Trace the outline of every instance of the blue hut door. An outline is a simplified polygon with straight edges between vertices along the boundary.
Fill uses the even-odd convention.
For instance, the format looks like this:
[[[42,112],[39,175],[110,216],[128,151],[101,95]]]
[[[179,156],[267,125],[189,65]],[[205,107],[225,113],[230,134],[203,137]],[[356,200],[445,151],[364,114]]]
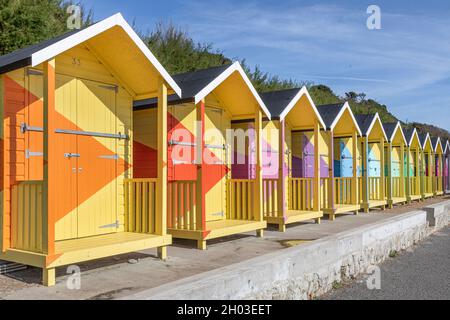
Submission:
[[[376,154],[376,144],[369,144],[368,157],[368,176],[371,177],[380,177],[381,175],[381,163],[379,159]]]
[[[348,147],[349,143],[348,143],[350,139],[342,139],[339,141],[340,155],[339,172],[337,172],[337,177],[353,177],[353,156],[351,152]]]

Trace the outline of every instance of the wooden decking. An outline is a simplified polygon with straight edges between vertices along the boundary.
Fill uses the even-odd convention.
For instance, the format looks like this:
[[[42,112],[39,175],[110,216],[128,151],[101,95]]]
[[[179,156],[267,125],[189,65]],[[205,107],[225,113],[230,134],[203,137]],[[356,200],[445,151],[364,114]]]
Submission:
[[[401,203],[405,203],[407,202],[407,198],[405,197],[393,197],[392,200],[389,200],[388,203],[392,205]]]
[[[319,224],[324,215],[322,211],[307,211],[291,210],[286,211],[286,217],[265,217],[268,224],[278,225],[280,231],[286,231],[286,225],[302,222],[310,220],[316,220]]]
[[[342,204],[336,204],[334,210],[326,209],[325,208],[324,213],[328,215],[330,220],[335,220],[336,215],[348,213],[351,213],[358,214],[361,209],[361,205],[359,204],[354,205]]]
[[[408,199],[410,201],[414,201],[421,200],[422,198],[422,196],[420,195],[410,195]]]
[[[434,197],[434,194],[432,193],[424,193],[423,197],[426,198],[430,198]]]
[[[169,234],[176,238],[195,240],[199,241],[199,249],[206,249],[206,241],[209,240],[232,235],[256,231],[261,235],[263,234],[263,230],[267,228],[267,222],[262,220],[262,222],[251,220],[233,220],[227,219],[225,220],[215,221],[206,223],[206,227],[204,231],[200,230],[191,230],[169,229]]]
[[[157,247],[162,247],[171,245],[172,239],[171,235],[162,236],[124,232],[118,233],[91,237],[71,240],[59,241],[55,243],[55,256],[48,256],[44,254],[18,250],[14,249],[7,250],[5,254],[0,254],[0,259],[24,264],[42,268],[54,268],[67,265],[94,260],[117,255],[144,250]]]
[[[368,208],[385,207],[387,205],[387,201],[385,200],[370,200],[368,204]]]

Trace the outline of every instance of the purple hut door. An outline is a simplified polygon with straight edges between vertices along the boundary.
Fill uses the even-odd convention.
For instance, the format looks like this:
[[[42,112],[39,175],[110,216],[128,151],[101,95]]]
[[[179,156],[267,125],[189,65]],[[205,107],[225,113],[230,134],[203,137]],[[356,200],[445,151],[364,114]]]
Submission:
[[[314,153],[315,149],[313,144],[310,138],[307,134],[303,134],[303,166],[302,171],[304,179],[305,178],[314,178],[314,163],[315,157]]]
[[[445,182],[445,186],[446,190],[449,190],[450,188],[449,169],[450,155],[446,155],[445,158],[444,172]]]

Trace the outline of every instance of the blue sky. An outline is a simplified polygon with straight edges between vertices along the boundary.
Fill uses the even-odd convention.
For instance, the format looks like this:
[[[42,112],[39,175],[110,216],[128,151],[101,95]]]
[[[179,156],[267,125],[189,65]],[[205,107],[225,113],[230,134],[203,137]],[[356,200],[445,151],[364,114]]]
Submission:
[[[259,65],[262,70],[287,78],[325,84],[341,95],[349,91],[362,92],[388,106],[389,110],[402,120],[427,122],[450,130],[450,1],[429,0],[418,2],[406,1],[352,0],[340,1],[262,0],[258,1],[210,0],[171,0],[161,1],[127,0],[84,0],[86,7],[94,10],[96,21],[120,11],[130,23],[134,21],[137,27],[144,31],[152,30],[157,21],[168,20],[187,30],[196,41],[211,43],[227,55],[238,60],[245,58],[250,65]],[[367,8],[371,3],[381,7],[382,29],[370,31],[366,28]]]

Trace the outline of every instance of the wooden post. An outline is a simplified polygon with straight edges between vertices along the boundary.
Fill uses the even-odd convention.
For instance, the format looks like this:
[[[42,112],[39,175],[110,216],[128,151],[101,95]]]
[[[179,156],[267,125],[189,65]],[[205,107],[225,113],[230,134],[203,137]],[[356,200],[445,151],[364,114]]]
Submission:
[[[262,125],[263,121],[262,116],[262,112],[259,105],[255,105],[255,126],[256,162],[256,168],[255,191],[255,202],[254,200],[255,208],[255,220],[262,222],[264,218],[263,215],[263,191],[262,158]],[[258,230],[256,234],[260,237],[264,236],[263,235],[263,230]]]
[[[278,164],[279,162],[278,175],[277,190],[278,198],[277,196],[278,204],[278,217],[285,219],[286,215],[286,190],[285,186],[286,182],[285,157],[286,148],[285,139],[286,125],[285,121],[278,122],[279,126],[279,153],[278,155],[279,159]],[[285,231],[285,227],[284,222],[282,227],[280,224],[280,231]]]
[[[387,181],[387,193],[388,204],[391,209],[393,207],[392,188],[392,150],[393,152],[392,146],[392,142],[388,142],[387,153],[387,162],[388,167],[387,174],[388,174]]]
[[[335,181],[334,176],[334,135],[332,131],[329,131],[329,148],[328,152],[329,168],[329,174],[328,197],[328,208],[330,220],[334,220],[335,218],[335,184],[334,186]]]
[[[435,175],[434,164],[434,158],[433,153],[431,150],[428,155],[429,162],[428,160],[429,165],[429,169],[428,170],[431,182],[431,192],[433,195],[434,197],[434,179]]]
[[[197,153],[196,157],[197,169],[196,192],[196,230],[204,232],[206,228],[206,201],[204,193],[204,179],[203,170],[204,156],[205,144],[204,140],[205,130],[205,112],[206,104],[204,99],[196,107],[197,133]],[[202,250],[206,250],[206,241],[202,240],[198,240],[198,249]]]
[[[420,193],[417,195],[422,195],[421,188],[421,175],[422,177],[421,170],[421,165],[420,160],[421,162],[420,151],[420,147],[416,147],[415,152],[416,161],[415,166],[416,170],[415,175],[416,179],[416,192]]]
[[[423,201],[425,198],[425,159],[425,155],[424,150],[421,150],[420,157],[420,172],[419,170],[421,184],[421,188],[420,188],[422,199]]]
[[[43,87],[43,149],[44,157],[42,203],[43,208],[42,213],[42,248],[44,254],[51,257],[55,255],[55,232],[56,212],[53,204],[59,190],[54,189],[55,184],[54,182],[57,177],[53,169],[54,167],[55,154],[54,137],[56,127],[55,90],[56,86],[55,59],[44,62]],[[43,268],[43,284],[47,286],[53,286],[55,283],[55,270]]]
[[[363,204],[363,208],[366,213],[369,212],[370,203],[369,194],[369,161],[368,157],[369,151],[369,144],[368,137],[362,137],[362,162],[363,166],[362,171],[362,188],[363,196],[362,194]]]
[[[439,169],[438,173],[439,177],[438,184],[438,191],[440,192],[444,190],[441,190],[441,186],[443,186],[443,163],[442,154],[439,154],[438,159],[439,165]]]
[[[5,209],[4,211],[5,206],[4,202],[5,178],[5,158],[4,129],[4,96],[5,92],[4,88],[3,75],[0,75],[0,122],[1,120],[0,129],[0,154],[2,157],[0,160],[0,172],[2,179],[2,185],[0,187],[2,191],[0,191],[0,253],[7,251],[7,246],[6,241],[4,241],[7,230],[4,222],[5,220]]]
[[[400,147],[400,192],[399,196],[403,198],[405,197],[405,154],[404,155],[405,151],[404,144],[403,142]]]
[[[406,158],[407,164],[407,169],[406,167],[407,173],[406,191],[407,201],[409,203],[411,203],[411,175],[410,171],[411,154],[411,150],[410,146],[407,146],[406,150],[407,154]]]
[[[386,201],[386,187],[385,182],[386,184],[385,177],[385,141],[383,137],[380,140],[380,189],[380,199],[378,200]]]
[[[55,149],[53,144],[54,138],[54,133],[56,128],[55,109],[55,87],[56,83],[55,68],[55,60],[51,60],[44,62],[44,72],[43,76],[44,82],[43,86],[44,90],[43,95],[44,104],[43,113],[43,151],[44,155],[43,184],[43,197],[42,202],[43,208],[42,227],[43,233],[42,237],[43,245],[43,253],[52,257],[55,253],[55,210],[52,200],[60,190],[54,190],[55,172],[52,170],[55,157]]]
[[[357,205],[358,205],[359,197],[358,192],[359,194],[358,185],[358,159],[357,154],[358,156],[358,150],[357,146],[358,142],[358,134],[354,128],[353,137],[352,135],[353,159],[353,169],[352,190],[352,204]]]
[[[319,212],[321,207],[320,200],[320,180],[321,176],[320,167],[320,158],[321,160],[319,147],[320,123],[316,119],[314,126],[314,182],[313,209],[315,212]]]
[[[167,86],[161,77],[158,84],[158,102],[157,119],[158,123],[157,144],[158,148],[157,165],[156,205],[155,230],[157,235],[163,236],[167,234],[167,192],[168,174],[167,170],[168,154],[167,142],[168,136],[168,124],[167,117],[168,113],[167,98]],[[165,260],[167,257],[167,247],[160,247],[158,250],[158,258]]]

